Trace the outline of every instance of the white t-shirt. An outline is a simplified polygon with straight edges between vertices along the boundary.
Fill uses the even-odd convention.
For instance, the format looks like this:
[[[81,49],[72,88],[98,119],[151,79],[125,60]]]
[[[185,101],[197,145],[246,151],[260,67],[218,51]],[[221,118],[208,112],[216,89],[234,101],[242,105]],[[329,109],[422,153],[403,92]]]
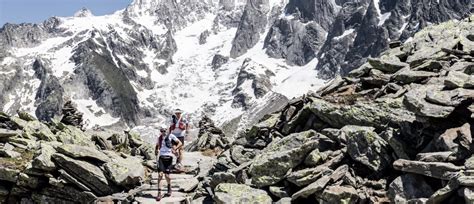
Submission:
[[[167,137],[164,135],[163,134],[160,150],[160,156],[171,156],[173,155],[172,150],[172,141],[178,142],[179,140],[172,134],[171,134]],[[165,139],[168,138],[170,146],[169,148],[168,145],[167,147]],[[158,137],[158,144],[159,146],[159,141],[160,137]]]
[[[174,123],[173,119],[170,120],[170,124],[175,126],[173,130],[172,129],[171,134],[177,137],[185,137],[186,132],[185,128],[184,130],[180,128],[179,127],[179,123],[183,123],[181,124],[184,125],[184,128],[189,125],[190,121],[182,115],[181,118],[182,119],[177,119],[178,121],[178,123]]]

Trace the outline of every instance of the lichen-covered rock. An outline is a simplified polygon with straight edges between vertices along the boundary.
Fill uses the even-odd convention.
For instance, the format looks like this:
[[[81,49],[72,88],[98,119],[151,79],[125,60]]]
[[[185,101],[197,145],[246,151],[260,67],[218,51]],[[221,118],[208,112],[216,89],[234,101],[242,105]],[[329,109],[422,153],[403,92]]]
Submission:
[[[63,169],[72,176],[81,182],[92,190],[95,194],[100,196],[112,194],[112,188],[102,170],[98,167],[87,162],[73,159],[61,154],[56,153],[52,156],[56,164]]]
[[[42,140],[49,141],[56,141],[56,137],[55,136],[49,128],[48,126],[36,120],[28,121],[23,120],[19,118],[13,117],[11,117],[12,121],[13,121],[21,127],[22,127],[23,131],[23,136],[30,137],[35,137]]]
[[[311,195],[319,191],[323,190],[325,186],[329,183],[331,179],[330,175],[325,175],[323,176],[311,184],[305,187],[292,195],[292,200],[295,200],[301,197],[306,198]]]
[[[474,77],[473,75],[469,75],[461,72],[455,71],[450,71],[447,76],[445,80],[444,84],[448,89],[463,88],[474,88]]]
[[[392,61],[380,59],[369,58],[368,61],[371,66],[375,69],[385,72],[390,73],[394,73],[401,69],[405,67],[406,67],[410,66],[406,63],[400,62],[397,58],[395,59],[399,61]]]
[[[0,180],[11,182],[15,183],[17,181],[18,177],[18,174],[21,173],[17,170],[9,168],[0,168]]]
[[[10,130],[6,129],[0,129],[0,140],[6,140],[8,138],[17,136],[21,134],[21,132],[19,131]]]
[[[33,160],[32,162],[32,166],[37,169],[40,169],[46,171],[52,171],[57,168],[55,164],[52,160],[52,155],[56,153],[56,151],[53,146],[52,146],[47,143],[42,143],[38,146],[41,148],[37,150],[36,155]]]
[[[448,106],[444,106],[431,103],[425,100],[426,95],[428,90],[435,90],[439,91],[442,87],[435,85],[429,85],[427,86],[416,86],[405,94],[404,102],[407,104],[409,109],[414,111],[418,115],[428,117],[441,118],[445,118],[454,111],[454,107]]]
[[[57,140],[58,141],[67,144],[74,144],[84,146],[95,146],[93,142],[91,142],[91,135],[87,134],[78,128],[74,126],[69,125],[65,125],[63,129],[59,132],[56,134]]]
[[[351,186],[327,186],[319,197],[318,201],[322,204],[353,204],[357,203],[361,199],[360,198],[356,189],[355,189]]]
[[[216,203],[220,204],[229,203],[250,203],[252,202],[266,204],[271,204],[272,200],[270,196],[264,191],[259,189],[252,188],[246,185],[240,184],[224,183],[220,183],[215,189],[215,195],[214,199]]]
[[[352,105],[336,105],[320,99],[312,99],[311,110],[318,118],[336,128],[341,128],[348,124],[354,125],[378,127],[382,128],[382,126],[388,123],[392,123],[401,124],[405,122],[412,122],[416,120],[414,114],[404,108],[401,99],[388,99],[372,102],[357,102]]]
[[[346,136],[348,141],[347,145],[347,150],[352,159],[361,163],[368,167],[374,171],[382,171],[390,165],[391,161],[390,153],[387,142],[380,137],[374,130],[375,129],[371,127],[353,126],[345,126],[341,129]]]
[[[85,160],[89,160],[96,161],[104,163],[110,161],[110,158],[106,155],[100,151],[93,147],[82,146],[69,144],[66,144],[59,146],[56,148],[58,152],[73,158]]]
[[[292,134],[280,140],[275,141],[269,144],[262,152],[259,156],[254,159],[249,169],[249,172],[252,177],[252,182],[254,185],[262,187],[274,184],[281,180],[291,169],[303,161],[307,153],[311,151],[316,147],[317,143],[312,137],[316,136],[316,132],[312,131],[303,132]]]
[[[111,160],[104,165],[105,172],[106,177],[108,178],[116,184],[127,189],[131,189],[140,184],[145,180],[145,170],[140,159],[132,157],[123,158],[115,153],[111,152],[107,152]]]
[[[234,174],[226,172],[218,172],[214,174],[213,174],[209,182],[210,187],[213,189],[218,185],[222,183],[237,183],[236,180],[236,178]]]

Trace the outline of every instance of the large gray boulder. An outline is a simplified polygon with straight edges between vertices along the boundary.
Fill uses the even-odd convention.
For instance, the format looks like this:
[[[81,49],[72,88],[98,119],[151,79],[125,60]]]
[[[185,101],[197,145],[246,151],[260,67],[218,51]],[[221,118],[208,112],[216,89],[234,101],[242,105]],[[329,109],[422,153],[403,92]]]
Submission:
[[[220,204],[231,203],[254,203],[271,204],[272,200],[270,196],[264,191],[259,189],[252,188],[246,185],[240,184],[224,183],[220,183],[215,189],[215,195],[214,199],[216,203]]]
[[[5,129],[1,129],[0,127],[0,140],[6,140],[8,138],[17,136],[21,134],[21,132],[19,131]]]
[[[404,174],[398,177],[390,183],[388,193],[391,202],[398,203],[413,202],[420,199],[424,198],[426,199],[430,197],[434,192],[432,188],[425,180],[423,176],[407,173],[409,174]]]
[[[115,152],[107,152],[107,155],[111,158],[104,166],[105,172],[106,177],[113,182],[119,186],[129,189],[133,188],[136,186],[141,184],[145,179],[145,169],[142,164],[142,160],[135,157],[131,157],[123,158]]]
[[[102,170],[98,167],[87,162],[73,159],[69,157],[59,153],[55,153],[52,157],[57,165],[63,169],[72,176],[92,190],[94,194],[101,196],[108,195],[112,193],[112,188]]]
[[[429,162],[415,161],[400,159],[393,162],[393,168],[404,172],[411,173],[419,174],[443,180],[448,180],[454,177],[460,171],[466,168],[462,166],[457,166],[451,163],[437,162]]]
[[[437,73],[425,71],[415,71],[408,68],[405,68],[400,70],[392,76],[392,80],[402,84],[418,83],[422,82],[422,81],[432,77],[439,76],[439,74]]]
[[[18,178],[18,173],[19,175],[20,171],[14,169],[8,168],[0,168],[0,180],[5,181],[11,182],[14,183],[16,182]]]
[[[368,58],[368,61],[371,66],[375,69],[382,71],[386,73],[394,73],[398,71],[403,68],[410,66],[406,63],[400,62],[397,57],[396,60],[388,60],[380,59]]]
[[[332,185],[325,188],[321,195],[318,198],[319,203],[324,204],[354,204],[359,202],[360,201],[360,197],[357,191],[354,187],[350,186],[336,186]]]
[[[42,140],[49,141],[56,141],[56,137],[49,128],[48,126],[36,120],[30,121],[26,121],[16,117],[11,117],[11,120],[17,124],[23,129],[23,134],[21,135],[28,137],[35,137]]]
[[[60,132],[56,133],[57,140],[65,144],[74,144],[84,146],[95,147],[95,143],[91,142],[92,136],[88,134],[87,134],[80,129],[74,126],[69,125],[65,125]]]
[[[445,87],[449,89],[460,88],[474,88],[474,77],[473,75],[469,75],[461,72],[455,71],[450,71],[447,76],[444,83]]]
[[[335,156],[329,160],[325,162],[325,163],[313,168],[309,168],[295,171],[291,172],[287,177],[287,181],[288,181],[300,187],[306,186],[314,182],[321,177],[327,175],[334,173],[335,172],[331,169],[336,169],[340,164],[344,158],[345,157],[345,153],[341,151],[335,151],[334,154]]]
[[[320,178],[313,183],[305,187],[292,195],[292,200],[296,200],[301,197],[302,198],[306,198],[311,195],[324,189],[326,185],[330,182],[331,179],[330,175],[325,175]]]
[[[57,152],[56,151],[53,146],[50,145],[46,143],[41,143],[40,145],[40,149],[37,150],[36,155],[33,160],[32,163],[32,167],[38,169],[46,171],[52,171],[56,169],[56,165],[55,164],[52,160],[52,155]]]
[[[449,151],[455,154],[459,158],[465,158],[471,156],[472,148],[472,142],[471,124],[467,123],[460,127],[448,129],[441,135],[433,140],[434,141],[434,145],[438,151]]]
[[[317,139],[312,137],[316,136],[316,132],[312,131],[291,134],[284,138],[270,143],[262,152],[259,156],[254,159],[249,169],[249,173],[252,177],[252,183],[258,187],[268,186],[276,183],[283,179],[288,172],[290,170],[302,162],[307,154],[317,146]]]
[[[404,98],[404,102],[410,110],[414,111],[418,115],[428,117],[441,118],[445,118],[454,111],[454,107],[450,106],[444,106],[431,103],[425,100],[428,90],[435,90],[440,91],[443,86],[436,85],[432,85],[420,86],[416,85],[406,93]]]
[[[337,128],[341,128],[346,125],[351,124],[351,125],[370,126],[378,128],[384,128],[384,125],[390,123],[401,124],[407,122],[411,123],[416,120],[415,115],[411,112],[405,109],[402,103],[401,99],[386,99],[373,102],[357,102],[351,105],[338,105],[325,101],[325,100],[313,98],[313,102],[311,104],[311,110],[317,117],[331,126]]]
[[[352,159],[363,164],[369,168],[374,171],[379,171],[383,170],[388,167],[389,167],[392,159],[389,153],[388,143],[377,134],[372,127],[355,126],[349,125],[344,127],[340,130],[346,135],[347,139],[347,149],[348,153]]]
[[[97,161],[103,163],[110,161],[110,158],[106,155],[100,151],[93,147],[82,146],[78,145],[69,144],[66,144],[59,146],[56,148],[58,152],[73,158],[78,159]]]

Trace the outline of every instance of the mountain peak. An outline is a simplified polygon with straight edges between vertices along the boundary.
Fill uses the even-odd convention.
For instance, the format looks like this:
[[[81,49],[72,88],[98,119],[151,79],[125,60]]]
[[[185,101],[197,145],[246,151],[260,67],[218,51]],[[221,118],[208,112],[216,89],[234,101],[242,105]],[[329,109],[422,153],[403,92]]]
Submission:
[[[88,17],[93,16],[92,12],[88,9],[84,7],[82,8],[74,14],[74,17]]]

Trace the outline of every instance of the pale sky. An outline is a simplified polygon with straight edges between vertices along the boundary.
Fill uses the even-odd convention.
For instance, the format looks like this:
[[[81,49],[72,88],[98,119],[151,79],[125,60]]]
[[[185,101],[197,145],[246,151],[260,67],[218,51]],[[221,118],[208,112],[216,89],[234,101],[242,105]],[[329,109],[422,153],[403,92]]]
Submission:
[[[133,0],[0,0],[0,28],[6,23],[40,23],[52,16],[72,16],[77,11],[84,7],[88,8],[95,15],[111,14],[115,11],[125,8]]]

